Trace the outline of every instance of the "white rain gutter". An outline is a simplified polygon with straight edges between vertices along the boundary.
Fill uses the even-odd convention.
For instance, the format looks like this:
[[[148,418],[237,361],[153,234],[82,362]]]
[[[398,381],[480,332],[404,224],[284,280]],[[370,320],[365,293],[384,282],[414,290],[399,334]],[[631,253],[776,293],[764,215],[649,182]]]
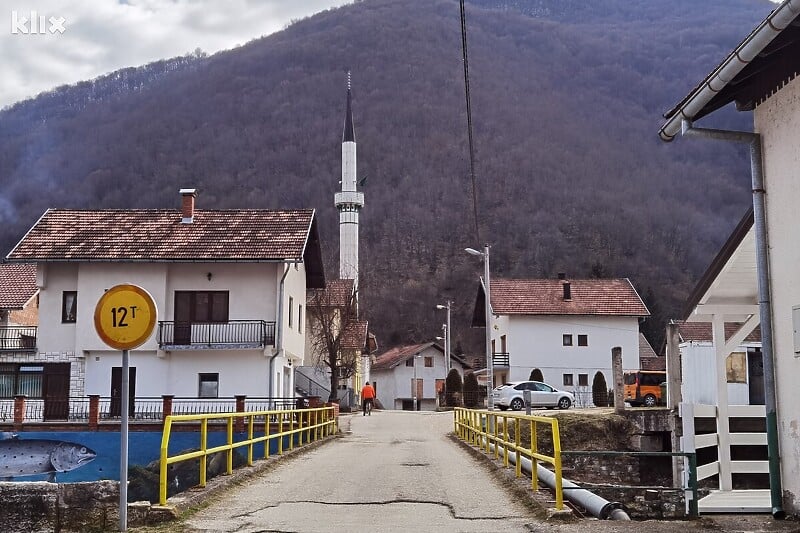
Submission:
[[[725,61],[710,74],[705,80],[686,100],[667,121],[659,131],[660,138],[666,142],[670,142],[681,130],[682,121],[687,120],[691,122],[700,111],[758,55],[779,34],[795,20],[800,13],[800,0],[784,0],[728,57]]]
[[[280,281],[277,306],[277,317],[275,337],[275,346],[273,350],[273,354],[270,358],[269,362],[268,391],[268,396],[271,400],[273,396],[273,389],[272,380],[274,365],[274,359],[283,352],[282,324],[283,326],[283,303],[285,292],[285,280],[290,269],[288,262],[285,266],[284,272]]]

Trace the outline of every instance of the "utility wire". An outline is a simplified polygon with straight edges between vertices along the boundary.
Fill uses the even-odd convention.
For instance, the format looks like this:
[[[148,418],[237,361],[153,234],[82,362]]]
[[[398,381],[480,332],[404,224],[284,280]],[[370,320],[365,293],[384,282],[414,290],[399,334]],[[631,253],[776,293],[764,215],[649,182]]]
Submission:
[[[475,169],[475,158],[471,104],[468,61],[467,44],[467,32],[466,25],[465,4],[464,0],[460,0],[461,31],[462,41],[462,51],[464,71],[466,107],[467,114],[468,136],[471,181],[472,185],[473,212],[477,244],[481,244],[478,216],[477,199],[477,189]]]

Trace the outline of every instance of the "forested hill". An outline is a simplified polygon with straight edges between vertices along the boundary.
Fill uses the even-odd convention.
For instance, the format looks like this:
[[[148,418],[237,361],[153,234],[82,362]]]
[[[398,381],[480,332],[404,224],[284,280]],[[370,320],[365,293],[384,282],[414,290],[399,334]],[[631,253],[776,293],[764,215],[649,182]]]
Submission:
[[[118,72],[77,86],[65,87],[0,111],[0,245],[4,255],[47,207],[177,207],[180,187],[197,187],[199,207],[316,207],[324,244],[333,258],[339,243],[333,195],[338,187],[346,69],[352,70],[359,177],[368,176],[360,230],[365,312],[383,344],[425,340],[438,333],[443,317],[433,306],[450,297],[455,303],[454,331],[468,348],[482,332],[467,329],[481,265],[462,250],[491,242],[493,277],[629,276],[657,316],[645,325],[660,332],[664,315],[674,314],[748,204],[749,166],[742,152],[719,143],[680,141],[666,146],[656,138],[661,113],[687,93],[774,6],[765,0],[592,0],[474,0],[468,3],[469,49],[481,236],[475,236],[468,162],[458,1],[367,0],[298,21],[283,31],[211,57],[197,54]],[[725,126],[749,127],[748,117],[728,113]],[[329,262],[328,276],[336,276],[336,261]]]

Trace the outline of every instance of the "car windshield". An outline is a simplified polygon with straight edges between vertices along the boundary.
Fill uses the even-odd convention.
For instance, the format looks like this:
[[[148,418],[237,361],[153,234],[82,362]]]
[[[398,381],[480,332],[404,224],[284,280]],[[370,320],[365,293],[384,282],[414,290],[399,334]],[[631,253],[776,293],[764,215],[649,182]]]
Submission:
[[[627,385],[632,385],[636,384],[637,380],[637,373],[626,373],[624,376],[624,384]]]

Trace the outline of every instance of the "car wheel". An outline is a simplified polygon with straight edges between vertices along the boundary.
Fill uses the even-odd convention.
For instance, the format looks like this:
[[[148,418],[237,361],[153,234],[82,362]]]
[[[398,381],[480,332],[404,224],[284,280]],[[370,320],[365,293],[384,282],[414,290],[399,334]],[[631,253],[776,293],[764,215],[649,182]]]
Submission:
[[[504,411],[508,409],[508,407],[503,405],[499,405],[497,406],[500,410]]]
[[[655,396],[651,394],[649,394],[645,396],[643,400],[644,406],[648,407],[652,407],[656,406],[657,400]]]
[[[524,406],[523,400],[519,398],[515,398],[511,401],[510,405],[511,409],[517,411],[521,410]]]
[[[571,400],[567,397],[563,397],[559,399],[558,406],[561,409],[569,409],[572,404]]]

